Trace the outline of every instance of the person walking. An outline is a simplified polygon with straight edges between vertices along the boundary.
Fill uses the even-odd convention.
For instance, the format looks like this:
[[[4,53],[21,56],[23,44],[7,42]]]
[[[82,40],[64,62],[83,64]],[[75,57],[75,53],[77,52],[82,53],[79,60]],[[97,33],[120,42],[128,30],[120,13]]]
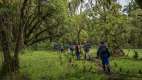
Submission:
[[[79,44],[76,44],[75,47],[75,53],[78,61],[79,59],[80,61],[80,48]]]
[[[84,54],[85,52],[84,57],[85,59],[89,59],[90,57],[89,53],[91,46],[89,42],[85,42],[83,46]]]
[[[101,42],[97,52],[97,58],[100,58],[102,62],[102,67],[104,71],[105,72],[109,72],[110,74],[110,70],[109,61],[110,53],[105,43],[106,42]]]

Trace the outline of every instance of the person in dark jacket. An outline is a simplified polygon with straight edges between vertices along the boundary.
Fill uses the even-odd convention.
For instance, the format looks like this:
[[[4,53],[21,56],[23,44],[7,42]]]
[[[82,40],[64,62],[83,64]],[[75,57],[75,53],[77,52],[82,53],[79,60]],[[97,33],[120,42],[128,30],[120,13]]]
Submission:
[[[102,63],[102,67],[105,72],[110,72],[109,62],[110,52],[109,52],[107,47],[105,43],[106,42],[101,42],[101,43],[97,52],[97,57],[101,59]]]
[[[72,44],[70,44],[69,48],[72,55],[74,51],[74,45]]]
[[[87,42],[85,42],[85,44],[83,46],[84,54],[85,52],[84,58],[87,59],[87,55],[89,58],[89,53],[91,46],[91,44]]]
[[[75,53],[78,61],[79,59],[80,61],[80,47],[77,43],[75,46]]]

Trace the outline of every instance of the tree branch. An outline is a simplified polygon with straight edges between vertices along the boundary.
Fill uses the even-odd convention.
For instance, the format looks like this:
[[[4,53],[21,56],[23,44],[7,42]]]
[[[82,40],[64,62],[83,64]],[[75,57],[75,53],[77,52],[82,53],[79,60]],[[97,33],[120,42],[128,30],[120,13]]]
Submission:
[[[48,30],[46,29],[43,30],[38,33],[34,35],[35,36],[28,40],[25,40],[24,44],[25,43],[26,44],[33,40],[33,39],[37,38],[43,33]]]
[[[32,45],[40,42],[46,40],[50,38],[49,36],[47,37],[45,37],[37,39],[28,44],[27,45],[27,46],[31,46]]]
[[[52,37],[59,37],[63,35],[62,32],[61,34],[53,35],[46,36],[38,39],[32,39],[34,40],[26,44],[27,46],[31,46],[32,45],[40,42],[51,38]]]

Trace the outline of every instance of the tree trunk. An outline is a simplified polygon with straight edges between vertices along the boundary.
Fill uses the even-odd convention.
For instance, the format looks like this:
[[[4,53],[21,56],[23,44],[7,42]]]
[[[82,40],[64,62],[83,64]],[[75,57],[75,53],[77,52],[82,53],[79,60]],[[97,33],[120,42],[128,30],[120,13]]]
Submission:
[[[10,49],[10,45],[9,40],[5,32],[3,31],[1,31],[0,34],[1,39],[1,43],[3,54],[3,60],[4,58],[3,62],[0,74],[0,79],[2,79],[9,75],[9,74],[14,73],[18,71],[18,67],[16,67],[20,65],[19,64],[15,64],[17,60],[16,58],[11,56],[11,52],[12,53]]]
[[[77,32],[77,41],[79,45],[80,43],[80,34],[82,29],[79,29]]]

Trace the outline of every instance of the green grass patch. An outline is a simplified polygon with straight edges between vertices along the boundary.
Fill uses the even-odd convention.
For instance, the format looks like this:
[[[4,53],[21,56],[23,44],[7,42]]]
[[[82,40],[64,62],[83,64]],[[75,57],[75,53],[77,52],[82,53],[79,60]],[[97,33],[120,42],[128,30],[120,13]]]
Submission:
[[[142,61],[142,60],[138,60],[128,59],[121,59],[117,58],[119,59],[113,59],[111,62],[111,66],[113,70],[113,71],[117,72],[126,73],[134,74],[138,74],[139,70],[141,70],[142,72],[142,63],[141,65]],[[121,71],[120,69],[121,67]]]
[[[105,75],[102,73],[98,73],[96,69],[96,63],[94,62],[82,60],[78,61],[77,62],[76,58],[66,53],[63,53],[63,54],[51,51],[31,51],[25,50],[20,56],[20,70],[25,76],[30,78],[30,80],[106,80],[106,75]],[[129,52],[128,56],[123,58],[111,58],[111,62],[110,60],[112,70],[114,73],[118,73],[135,74],[139,74],[137,73],[141,70],[142,72],[142,60],[136,60],[132,58],[134,54],[133,49],[127,50],[129,49],[124,49],[124,50],[126,54]],[[96,56],[96,49],[93,49],[90,51],[91,55]],[[141,49],[137,49],[139,56],[140,59],[142,56],[141,51],[142,53],[142,50]],[[71,58],[73,59],[73,64],[72,66],[69,62],[70,57]],[[0,56],[0,63],[2,63],[2,56]],[[121,73],[120,71],[121,68]]]
[[[92,80],[96,79],[97,80],[101,80],[103,79],[102,75],[97,74],[90,71],[89,70],[91,66],[92,70],[93,70],[97,69],[95,68],[95,64],[91,62],[81,61],[77,61],[75,60],[73,61],[74,65],[72,66],[69,64],[68,59],[65,54],[59,54],[55,52],[47,51],[35,51],[31,53],[27,53],[20,56],[21,62],[21,69],[20,69],[22,73],[24,73],[32,79],[30,80]]]
[[[138,52],[138,57],[142,59],[142,49],[124,49],[125,55],[126,55],[131,58],[133,58],[133,57],[135,54],[134,50]]]

